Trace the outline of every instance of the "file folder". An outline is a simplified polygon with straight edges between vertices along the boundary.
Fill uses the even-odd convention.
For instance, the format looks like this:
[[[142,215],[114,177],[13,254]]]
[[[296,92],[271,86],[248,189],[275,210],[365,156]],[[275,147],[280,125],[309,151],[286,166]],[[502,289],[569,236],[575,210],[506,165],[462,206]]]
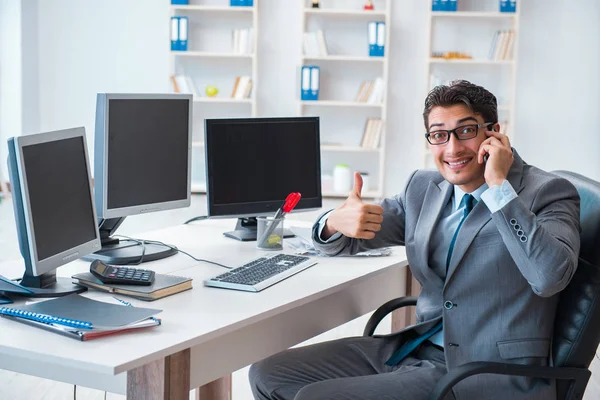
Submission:
[[[310,83],[311,67],[309,66],[303,66],[301,70],[301,100],[311,100],[310,91]]]
[[[320,83],[320,68],[317,66],[311,66],[310,73],[310,99],[313,100],[318,100],[319,95]]]
[[[179,50],[179,18],[174,16],[175,17],[171,17],[171,51],[175,51]]]
[[[188,45],[188,17],[178,17],[179,19],[179,37],[178,44],[179,42],[178,49],[180,51],[187,51]]]
[[[440,11],[450,11],[449,8],[449,0],[440,0]]]
[[[457,10],[457,0],[449,0],[448,7],[448,11],[456,12]]]
[[[432,11],[442,11],[441,7],[440,0],[432,0]]]
[[[369,56],[376,56],[377,50],[376,48],[377,44],[377,22],[372,21],[368,23],[368,36],[369,52]]]
[[[386,36],[385,31],[386,27],[385,26],[385,22],[378,22],[377,25],[377,33],[376,52],[376,56],[383,57],[385,54],[385,42]]]
[[[171,0],[171,4],[174,5],[187,5],[189,4],[189,0]]]

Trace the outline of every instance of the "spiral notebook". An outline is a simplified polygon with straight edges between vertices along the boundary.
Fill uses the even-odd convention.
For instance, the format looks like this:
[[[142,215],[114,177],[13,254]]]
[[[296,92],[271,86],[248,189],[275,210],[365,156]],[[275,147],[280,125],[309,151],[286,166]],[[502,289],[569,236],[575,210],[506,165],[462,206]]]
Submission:
[[[0,316],[44,329],[80,340],[86,340],[111,334],[160,325],[160,320],[153,317],[162,310],[126,306],[107,303],[90,299],[74,294],[67,296],[23,306],[5,307],[0,307]]]

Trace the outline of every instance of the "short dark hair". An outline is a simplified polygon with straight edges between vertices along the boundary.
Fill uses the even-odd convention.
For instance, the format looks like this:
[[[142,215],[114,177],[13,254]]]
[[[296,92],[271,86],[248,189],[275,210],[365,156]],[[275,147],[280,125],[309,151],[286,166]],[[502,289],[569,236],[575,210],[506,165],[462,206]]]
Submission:
[[[456,80],[447,85],[440,85],[433,88],[428,94],[425,101],[423,116],[426,130],[428,130],[428,119],[431,109],[436,106],[447,107],[459,104],[464,104],[475,113],[479,114],[483,117],[485,122],[492,122],[496,123],[498,119],[497,100],[495,96],[486,89],[465,80]]]

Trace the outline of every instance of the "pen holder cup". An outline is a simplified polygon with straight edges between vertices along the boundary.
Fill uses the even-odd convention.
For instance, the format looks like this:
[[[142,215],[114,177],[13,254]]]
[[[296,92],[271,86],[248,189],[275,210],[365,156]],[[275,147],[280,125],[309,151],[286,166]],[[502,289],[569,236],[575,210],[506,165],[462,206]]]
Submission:
[[[257,217],[257,248],[264,250],[283,250],[283,225],[284,218],[282,217],[277,218],[271,217]]]

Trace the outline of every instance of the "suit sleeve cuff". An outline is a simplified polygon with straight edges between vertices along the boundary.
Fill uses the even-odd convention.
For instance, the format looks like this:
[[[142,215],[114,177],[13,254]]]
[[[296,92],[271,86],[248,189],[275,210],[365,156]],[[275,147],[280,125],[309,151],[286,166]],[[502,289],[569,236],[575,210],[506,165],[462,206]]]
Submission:
[[[501,185],[496,185],[490,187],[482,193],[481,198],[489,209],[491,213],[494,213],[501,209],[512,200],[518,196],[511,184],[505,179]]]
[[[322,243],[329,243],[334,241],[340,238],[343,235],[339,232],[337,232],[328,239],[327,240],[323,239],[322,234],[322,232],[325,226],[328,217],[333,210],[322,216],[318,223],[319,224],[318,229],[318,236]]]

